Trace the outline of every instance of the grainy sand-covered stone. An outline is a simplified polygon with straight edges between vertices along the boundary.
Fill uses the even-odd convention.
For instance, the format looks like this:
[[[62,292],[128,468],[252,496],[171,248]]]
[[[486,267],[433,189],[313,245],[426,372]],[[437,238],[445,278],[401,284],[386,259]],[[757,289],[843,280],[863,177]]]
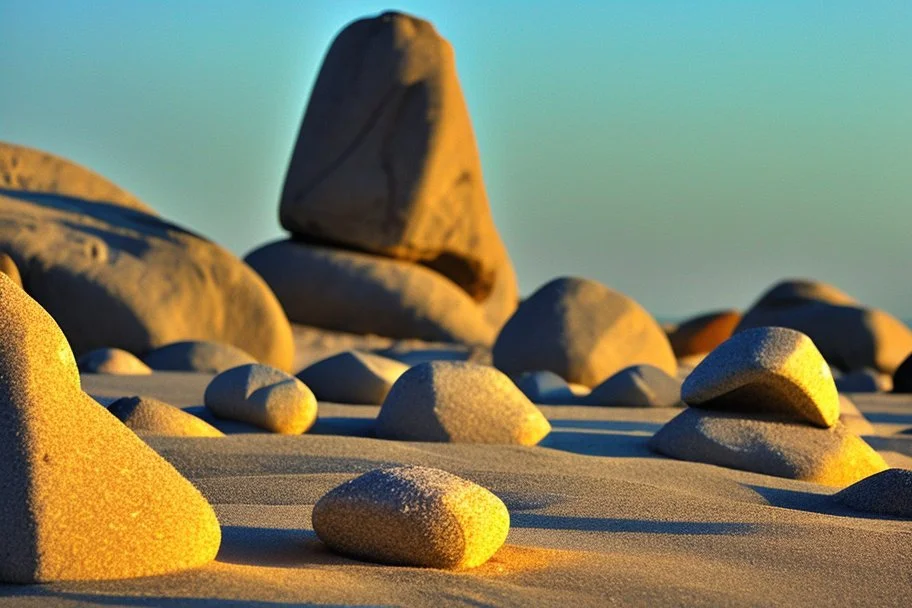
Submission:
[[[15,261],[6,252],[0,252],[0,271],[12,280],[15,284],[21,288],[23,287],[22,279]]]
[[[706,409],[718,409],[748,413],[774,414],[826,428],[835,424],[839,417],[839,404],[838,395],[829,367],[811,340],[805,335],[790,329],[775,327],[763,327],[740,332],[715,349],[696,367],[683,383],[682,398],[689,405]]]
[[[152,369],[140,359],[130,352],[117,348],[100,348],[85,353],[78,358],[78,366],[81,372],[117,375],[148,375],[152,373]]]
[[[207,386],[204,396],[205,406],[218,417],[252,424],[273,432],[292,435],[304,433],[313,425],[317,414],[317,401],[309,388],[296,378],[277,369],[259,364],[249,364],[230,369],[219,374]]]
[[[865,478],[835,494],[832,498],[837,502],[843,504],[855,510],[889,516],[912,518],[912,470],[891,468]]]
[[[815,428],[804,424],[742,417],[733,412],[716,412],[687,407],[683,412],[660,429],[649,442],[650,447],[658,453],[677,459],[711,464],[833,486],[845,486],[887,468],[884,459],[861,439],[848,431],[840,424],[828,429]]]
[[[22,583],[123,578],[158,575],[203,565],[216,557],[221,537],[218,521],[210,505],[186,479],[81,389],[76,363],[63,332],[43,309],[5,276],[0,276],[0,412],[0,477],[3,487],[0,496],[0,581]]]
[[[731,336],[741,317],[740,313],[735,310],[724,310],[704,314],[690,319],[676,326],[667,332],[673,351],[678,359],[694,355],[708,353]]]
[[[229,344],[206,341],[183,341],[168,344],[148,352],[143,358],[144,362],[154,370],[163,371],[181,371],[207,373],[218,373],[245,364],[256,363],[256,359],[246,352]]]
[[[378,437],[408,441],[428,441],[462,443],[485,443],[535,445],[551,431],[550,423],[507,376],[492,367],[461,362],[432,362],[419,364],[405,372],[393,386],[382,406],[375,425]]]
[[[515,380],[516,385],[531,402],[538,404],[571,404],[576,402],[577,398],[570,386],[562,377],[551,371],[543,370],[532,372],[525,372],[519,375]]]
[[[189,437],[220,437],[225,436],[222,432],[203,420],[181,409],[151,397],[138,396],[120,398],[108,406],[108,410],[129,428],[135,431],[141,431],[158,435]]]
[[[681,399],[681,382],[676,378],[671,377],[661,369],[648,365],[635,365],[622,370],[593,389],[581,402],[588,405],[626,407],[670,407],[683,406]]]
[[[672,375],[676,375],[677,363],[665,333],[651,315],[632,299],[595,281],[572,277],[552,280],[525,300],[502,329],[493,347],[493,361],[497,368],[512,376],[528,371],[551,370],[571,382],[593,387],[627,366],[645,363],[653,365]]]
[[[410,367],[398,361],[374,354],[348,350],[317,362],[303,370],[296,376],[312,390],[318,400],[340,403],[374,405],[380,405],[397,379]]]
[[[477,484],[438,469],[415,466],[404,466],[370,471],[331,490],[314,505],[312,520],[315,532],[326,545],[334,551],[360,559],[395,565],[451,569],[466,569],[482,565],[503,545],[509,531],[510,517],[506,506],[497,496]]]

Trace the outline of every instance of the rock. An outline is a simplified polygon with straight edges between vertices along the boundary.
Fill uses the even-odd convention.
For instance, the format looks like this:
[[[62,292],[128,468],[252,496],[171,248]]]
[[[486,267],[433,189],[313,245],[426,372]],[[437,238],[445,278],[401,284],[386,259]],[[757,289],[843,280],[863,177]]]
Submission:
[[[433,362],[423,363],[409,369],[394,384],[382,406],[376,422],[377,437],[407,441],[427,441],[461,443],[482,443],[535,445],[549,433],[551,428],[547,420],[508,377],[492,367],[461,362]]]
[[[494,365],[513,377],[527,371],[549,370],[572,382],[592,387],[628,366],[645,363],[658,367],[670,375],[676,375],[677,363],[667,338],[655,320],[635,301],[594,281],[577,278],[559,278],[549,282],[520,304],[519,308],[502,329],[493,347]]]
[[[839,392],[858,393],[872,393],[889,391],[892,384],[892,378],[870,369],[860,369],[842,375],[834,381]]]
[[[676,407],[684,405],[681,400],[681,382],[660,369],[650,365],[637,365],[623,369],[596,387],[580,402],[587,405],[620,407]]]
[[[0,252],[0,273],[4,274],[12,280],[14,284],[21,288],[24,286],[17,266],[14,260],[6,253]]]
[[[141,360],[130,352],[116,348],[100,348],[88,352],[79,357],[78,367],[81,372],[114,375],[147,375],[152,374],[152,369]]]
[[[245,261],[262,276],[277,296],[289,318],[294,322],[334,330],[404,339],[415,338],[427,340],[490,345],[494,338],[494,329],[486,322],[482,309],[459,287],[438,273],[416,264],[360,253],[309,245],[292,241],[278,241],[249,253]]]
[[[875,434],[875,429],[853,402],[846,396],[840,393],[839,397],[840,407],[840,416],[839,420],[848,432],[859,436]]]
[[[204,396],[205,405],[216,417],[248,423],[276,433],[294,435],[306,432],[315,423],[317,412],[317,401],[309,388],[296,378],[277,369],[258,364],[249,364],[230,369],[217,375],[207,387]]]
[[[402,13],[389,12],[351,23],[333,41],[311,94],[286,176],[280,207],[280,223],[293,234],[407,261],[421,262],[452,280],[479,302],[487,298],[500,273],[509,274],[512,270],[502,263],[503,246],[491,217],[473,130],[458,80],[452,48],[428,22]]]
[[[450,569],[469,569],[483,564],[503,545],[509,531],[510,519],[507,507],[497,496],[479,485],[438,469],[415,466],[372,470],[333,489],[315,504],[312,515],[313,527],[319,538],[332,550],[358,559],[394,565]]]
[[[225,436],[222,432],[206,422],[179,408],[150,397],[138,396],[120,398],[109,406],[108,410],[128,427],[133,430],[158,435],[188,437],[220,437]]]
[[[544,371],[527,372],[520,374],[515,380],[515,384],[532,403],[548,405],[566,405],[575,403],[577,398],[570,386],[563,378],[551,371],[543,370]]]
[[[4,275],[0,275],[0,417],[0,477],[4,488],[0,495],[0,581],[12,583],[38,583],[69,580],[97,580],[159,575],[200,566],[213,560],[222,538],[215,513],[202,495],[177,471],[82,390],[75,360],[63,334],[48,313]]]
[[[682,460],[704,463],[833,486],[844,486],[887,468],[883,458],[861,439],[850,433],[840,423],[828,429],[770,419],[742,418],[738,413],[708,411],[695,408],[688,408],[660,429],[649,441],[650,448],[663,455]]]
[[[763,327],[740,332],[712,351],[693,371],[682,384],[682,399],[691,406],[703,408],[776,415],[826,428],[835,424],[839,416],[839,403],[838,394],[828,366],[811,340],[801,332],[777,327]]]
[[[144,357],[145,363],[154,370],[163,371],[177,371],[207,373],[220,373],[229,369],[243,365],[258,362],[251,355],[236,347],[223,343],[203,341],[183,341],[164,345],[147,353]]]
[[[912,352],[896,370],[893,375],[892,392],[902,394],[908,394],[912,393]]]
[[[159,218],[123,207],[48,194],[18,193],[9,196],[0,193],[0,250],[10,253],[26,280],[29,293],[53,316],[78,354],[102,347],[117,347],[137,354],[181,339],[222,341],[243,349],[258,359],[284,369],[290,368],[293,352],[291,329],[278,301],[260,277],[226,250]]]
[[[912,470],[891,468],[861,480],[833,495],[833,500],[855,510],[874,514],[912,519]]]
[[[151,215],[157,215],[154,210],[132,195],[106,179],[88,169],[70,161],[46,152],[6,142],[0,142],[0,190],[8,190],[61,195],[91,201],[111,204],[142,212]]]
[[[773,288],[746,312],[736,331],[763,326],[775,326],[791,328],[809,336],[828,362],[845,371],[869,368],[891,374],[912,350],[912,330],[896,318],[881,310],[860,307],[853,299],[831,286],[813,283],[801,283],[801,290],[787,283]]]
[[[708,353],[731,336],[741,317],[740,312],[733,310],[724,310],[709,313],[698,316],[681,323],[668,333],[669,340],[676,357],[680,359],[689,356]]]
[[[312,390],[318,400],[338,403],[376,405],[381,405],[393,384],[410,366],[378,355],[349,350],[319,361],[300,372],[296,377]]]

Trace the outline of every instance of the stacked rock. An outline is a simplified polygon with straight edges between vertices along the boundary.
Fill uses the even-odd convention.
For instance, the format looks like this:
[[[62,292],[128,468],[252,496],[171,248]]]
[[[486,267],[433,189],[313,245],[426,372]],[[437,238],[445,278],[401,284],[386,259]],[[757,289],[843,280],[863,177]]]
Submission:
[[[828,365],[808,336],[788,328],[764,327],[739,332],[711,352],[683,383],[682,398],[690,406],[656,433],[649,443],[652,449],[666,456],[836,486],[844,486],[887,468],[883,459],[861,439],[847,430],[839,421],[841,411],[839,397]]]
[[[291,234],[291,239],[269,244],[249,254],[245,260],[269,283],[292,322],[329,329],[393,337],[489,344],[518,302],[516,281],[506,250],[498,235],[489,210],[476,143],[456,72],[453,50],[430,23],[405,14],[391,12],[350,23],[334,40],[315,83],[287,172],[280,207],[280,222]]]

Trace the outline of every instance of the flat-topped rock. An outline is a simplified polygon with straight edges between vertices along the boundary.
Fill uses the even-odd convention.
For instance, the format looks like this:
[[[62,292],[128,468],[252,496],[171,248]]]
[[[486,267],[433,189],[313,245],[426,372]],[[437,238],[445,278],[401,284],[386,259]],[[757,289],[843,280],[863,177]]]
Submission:
[[[580,400],[581,404],[600,406],[627,407],[676,407],[684,405],[681,399],[681,382],[676,378],[671,377],[661,369],[648,365],[637,365],[623,369],[596,387],[585,397]]]
[[[216,417],[248,423],[276,433],[294,435],[306,432],[315,422],[317,414],[317,401],[309,388],[296,378],[280,370],[259,364],[247,364],[230,369],[219,374],[210,382],[205,391],[204,398],[205,405]]]
[[[667,332],[673,351],[678,359],[696,355],[708,353],[731,336],[742,316],[737,310],[722,310],[703,314],[684,321]]]
[[[370,471],[331,490],[315,504],[312,516],[314,531],[331,550],[362,560],[395,565],[459,570],[476,567],[484,563],[503,545],[509,531],[510,519],[508,509],[497,496],[479,485],[438,469],[414,466],[403,466]]]
[[[705,409],[718,409],[753,414],[772,414],[826,428],[835,424],[839,417],[839,403],[838,394],[829,367],[811,340],[805,335],[790,329],[775,327],[763,327],[739,332],[714,350],[687,377],[682,386],[682,398],[688,405]]]
[[[0,275],[0,419],[0,477],[4,481],[0,499],[0,581],[18,583],[111,579],[159,575],[200,566],[215,558],[222,534],[213,509],[195,487],[102,406],[82,391],[76,363],[66,339],[50,315],[4,275]]]
[[[116,375],[148,375],[152,373],[152,369],[135,355],[122,349],[114,348],[100,348],[85,353],[78,358],[78,365],[80,372]]]
[[[296,377],[312,390],[318,400],[340,403],[374,405],[380,405],[397,379],[410,367],[398,361],[374,354],[348,350],[314,363],[299,373]]]
[[[874,514],[912,519],[912,470],[891,468],[865,478],[835,494],[833,500],[855,510]]]
[[[666,335],[652,316],[633,300],[594,281],[578,278],[558,278],[544,285],[522,303],[502,329],[493,347],[493,361],[497,368],[514,377],[526,371],[550,370],[570,382],[593,387],[624,368],[638,364],[652,364],[670,375],[676,375],[677,363]]]
[[[181,409],[156,399],[145,396],[122,397],[108,406],[108,411],[132,430],[158,435],[185,437],[223,437],[224,433],[203,420]]]
[[[154,370],[163,371],[179,371],[205,373],[219,373],[238,366],[257,362],[255,358],[246,352],[229,344],[207,341],[182,341],[168,344],[148,352],[143,358],[144,362]]]
[[[437,442],[535,445],[551,431],[550,425],[542,414],[507,376],[492,367],[462,362],[432,362],[417,365],[405,372],[392,387],[382,406],[376,422],[377,437],[407,441],[433,441]]]

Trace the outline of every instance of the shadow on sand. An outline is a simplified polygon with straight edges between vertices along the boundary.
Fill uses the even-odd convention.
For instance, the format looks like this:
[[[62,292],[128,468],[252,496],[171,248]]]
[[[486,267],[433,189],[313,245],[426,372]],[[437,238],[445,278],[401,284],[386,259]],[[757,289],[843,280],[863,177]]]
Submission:
[[[536,528],[602,532],[682,535],[721,535],[736,536],[754,534],[759,526],[743,523],[719,522],[666,521],[613,518],[562,516],[526,513],[512,515],[511,525],[520,528]]]

